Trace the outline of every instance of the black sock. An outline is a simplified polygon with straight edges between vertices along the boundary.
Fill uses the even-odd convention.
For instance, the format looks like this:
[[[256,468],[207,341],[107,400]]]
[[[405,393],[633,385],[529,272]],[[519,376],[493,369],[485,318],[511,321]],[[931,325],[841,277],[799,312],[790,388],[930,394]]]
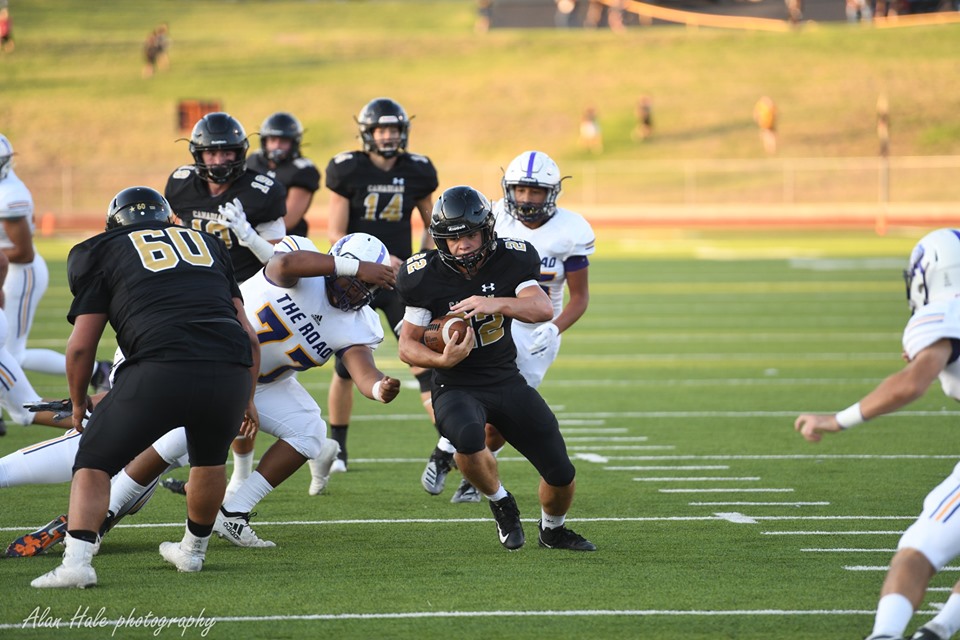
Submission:
[[[209,537],[211,535],[213,528],[213,524],[207,525],[201,525],[188,518],[187,521],[187,528],[190,533],[199,538]]]
[[[338,425],[331,425],[331,436],[340,446],[340,451],[337,458],[345,462],[347,461],[347,449],[346,444],[348,424]]]
[[[68,530],[67,533],[73,538],[90,543],[96,543],[98,535],[96,531],[82,530]]]

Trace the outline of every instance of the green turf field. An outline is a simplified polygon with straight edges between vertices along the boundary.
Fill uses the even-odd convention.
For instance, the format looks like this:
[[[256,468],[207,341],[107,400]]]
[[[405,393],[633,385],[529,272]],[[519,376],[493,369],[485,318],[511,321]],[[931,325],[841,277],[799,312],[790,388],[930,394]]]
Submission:
[[[164,491],[110,534],[95,564],[101,583],[89,591],[42,592],[29,588],[29,581],[57,564],[57,557],[0,560],[4,596],[0,603],[0,636],[7,638],[110,638],[121,616],[202,616],[215,619],[208,638],[484,638],[508,636],[514,638],[855,638],[868,634],[882,577],[899,535],[919,511],[922,497],[950,471],[960,453],[949,436],[959,413],[936,389],[899,416],[883,418],[814,447],[792,432],[793,417],[802,410],[835,411],[853,402],[900,365],[900,332],[908,316],[899,273],[919,230],[883,238],[857,233],[754,234],[692,233],[654,239],[646,251],[593,262],[590,310],[570,334],[541,391],[557,414],[578,468],[578,493],[569,523],[599,546],[598,553],[580,555],[536,547],[536,473],[509,448],[501,456],[502,479],[518,500],[529,541],[520,552],[508,553],[499,546],[487,504],[452,505],[448,501],[460,477],[452,473],[445,494],[432,498],[420,488],[419,476],[436,438],[420,410],[417,391],[388,338],[378,356],[384,369],[410,383],[391,406],[358,401],[351,429],[349,474],[333,476],[325,496],[307,497],[308,471],[302,470],[258,505],[257,532],[278,544],[277,549],[244,550],[215,539],[202,574],[176,574],[156,553],[159,542],[180,538],[185,511],[182,498]],[[0,491],[0,538],[11,539],[66,510],[67,486],[50,484]],[[55,283],[42,305],[32,344],[61,347],[69,329],[63,318],[68,302],[57,247],[46,247]],[[0,454],[57,434],[48,428],[9,426]],[[300,377],[324,406],[329,371],[315,370]],[[948,571],[937,578],[922,612],[930,614],[956,576]],[[679,249],[725,248],[727,260],[696,260]],[[35,377],[43,394],[64,396],[62,380]],[[77,610],[109,626],[69,629]],[[201,637],[202,628],[162,630],[156,637]],[[124,627],[114,637],[152,638],[155,630]],[[45,623],[61,618],[60,631],[30,626],[49,607]],[[779,247],[807,257],[749,257]],[[258,451],[273,439],[260,437]]]

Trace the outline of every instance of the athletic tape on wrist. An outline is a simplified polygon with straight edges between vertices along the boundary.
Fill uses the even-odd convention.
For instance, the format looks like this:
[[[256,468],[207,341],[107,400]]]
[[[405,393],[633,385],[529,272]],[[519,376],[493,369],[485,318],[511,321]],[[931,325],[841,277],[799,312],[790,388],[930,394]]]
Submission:
[[[866,421],[862,414],[859,401],[857,403],[839,412],[834,416],[838,424],[843,431],[863,423]]]
[[[360,261],[356,259],[338,256],[334,256],[335,268],[335,275],[338,277],[349,277],[356,276],[359,268]]]

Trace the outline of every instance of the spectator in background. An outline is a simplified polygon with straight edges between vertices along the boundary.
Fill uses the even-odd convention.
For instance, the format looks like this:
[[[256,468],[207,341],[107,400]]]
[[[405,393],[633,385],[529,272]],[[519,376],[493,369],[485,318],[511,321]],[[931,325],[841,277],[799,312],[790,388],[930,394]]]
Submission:
[[[573,14],[575,10],[576,6],[575,0],[556,0],[555,25],[558,28],[570,28],[572,25]]]
[[[477,0],[477,14],[475,24],[475,33],[485,33],[489,30],[491,22],[493,0]]]
[[[169,68],[169,60],[168,53],[170,41],[169,34],[169,28],[166,23],[162,23],[153,29],[146,39],[143,47],[145,62],[142,74],[145,79],[151,77],[158,71],[162,71]]]
[[[877,102],[877,132],[879,143],[879,156],[884,157],[889,156],[890,133],[889,130],[889,107],[886,95],[879,95]]]
[[[602,0],[589,0],[584,21],[583,26],[587,28],[596,28],[598,27],[603,16],[605,6]]]
[[[775,103],[769,96],[762,96],[754,106],[753,117],[758,126],[762,143],[766,153],[772,155],[776,153],[777,147],[777,136],[776,132],[777,110]]]
[[[591,107],[587,107],[582,115],[580,123],[580,143],[583,148],[597,154],[602,153],[603,149],[602,133],[597,118],[597,114],[595,108]]]
[[[13,52],[15,45],[12,34],[12,22],[9,13],[8,7],[4,6],[0,8],[0,51],[7,53]]]
[[[646,95],[641,97],[636,107],[636,124],[631,136],[634,141],[646,141],[652,134],[652,99]]]
[[[259,132],[261,149],[250,155],[247,160],[247,167],[275,179],[287,188],[285,222],[286,234],[308,237],[308,226],[305,216],[311,204],[314,193],[320,188],[320,172],[311,160],[301,156],[301,146],[304,129],[298,119],[290,113],[277,112],[264,119]]]
[[[861,22],[868,23],[872,21],[873,15],[872,9],[869,0],[846,0],[846,13],[847,21],[851,23]]]

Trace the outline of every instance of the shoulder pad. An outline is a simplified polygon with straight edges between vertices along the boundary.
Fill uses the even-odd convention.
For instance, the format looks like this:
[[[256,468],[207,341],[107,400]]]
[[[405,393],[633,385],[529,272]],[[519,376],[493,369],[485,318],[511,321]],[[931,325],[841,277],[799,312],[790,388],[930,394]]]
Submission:
[[[354,152],[342,152],[333,157],[333,163],[339,164],[349,160],[353,159],[354,155]]]
[[[408,153],[408,156],[412,161],[429,164],[432,161],[426,156],[418,154]]]
[[[308,158],[301,157],[297,158],[293,161],[294,166],[300,169],[306,168],[314,166],[314,163]]]

